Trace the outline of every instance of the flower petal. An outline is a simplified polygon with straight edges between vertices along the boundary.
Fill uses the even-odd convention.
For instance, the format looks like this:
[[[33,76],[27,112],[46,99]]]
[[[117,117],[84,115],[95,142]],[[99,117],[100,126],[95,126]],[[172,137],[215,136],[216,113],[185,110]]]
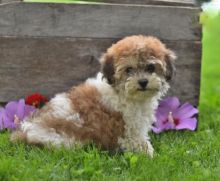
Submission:
[[[165,122],[167,123],[164,123],[158,126],[155,124],[156,125],[152,127],[153,132],[158,133],[159,133],[166,130],[175,129],[175,125],[169,122]]]
[[[37,110],[36,109],[36,108],[32,106],[26,105],[25,106],[24,115],[23,119],[24,118],[27,116],[31,113]]]
[[[196,129],[197,125],[197,119],[195,118],[191,118],[183,120],[182,120],[180,124],[176,126],[177,131],[178,130],[183,129],[187,129],[192,130],[192,131]]]
[[[155,124],[158,128],[159,127],[163,124],[163,122],[167,120],[168,114],[168,112],[164,112],[161,110],[162,111],[158,110],[157,110],[156,114],[156,118],[157,122],[156,120]]]
[[[5,111],[8,118],[9,119],[14,120],[14,115],[15,115],[17,111],[18,103],[17,101],[12,101],[8,103],[5,107]]]
[[[176,108],[177,109],[180,104],[179,100],[177,99],[179,98],[173,97],[168,97],[170,98],[166,98],[166,99],[161,101],[159,106],[157,110],[156,111],[156,116],[157,120],[158,120],[156,124],[160,124],[160,122],[163,122],[167,120],[169,112],[174,112]]]
[[[179,99],[176,97],[168,97],[160,102],[158,109],[156,111],[156,116],[157,120],[152,128],[152,129],[155,133],[159,133],[166,130],[173,129],[186,129],[195,130],[196,128],[197,122],[196,118],[190,118],[193,116],[198,113],[198,109],[194,108],[191,104],[187,103],[186,103],[181,106],[180,105]],[[173,121],[168,120],[168,116],[170,111],[172,115]],[[175,120],[178,120],[178,123],[175,122]]]
[[[2,107],[0,110],[0,130],[4,129],[4,121],[5,115],[5,111]]]
[[[191,118],[193,116],[198,113],[198,109],[194,108],[191,104],[187,103],[183,104],[180,108],[176,109],[173,113],[173,117],[180,119],[180,120],[183,119]]]
[[[20,99],[18,102],[18,104],[16,112],[17,117],[21,120],[23,120],[24,116],[25,109],[24,111],[25,107],[25,100],[24,99]]]
[[[166,98],[160,102],[160,106],[162,107],[166,107],[170,109],[170,111],[177,109],[180,105],[180,102],[178,98],[176,97],[169,97],[167,98]]]
[[[161,128],[153,127],[152,126],[152,131],[157,134],[161,133],[163,130]]]
[[[168,118],[169,112],[172,112],[179,107],[180,103],[178,98],[176,97],[169,97],[161,101],[159,106],[156,112],[156,117],[157,121],[154,125],[157,127],[161,127],[162,131],[164,129],[173,129],[174,126],[171,124],[164,123]]]
[[[6,110],[5,113],[2,118],[3,126],[3,128],[14,129],[16,127],[14,123],[14,120],[9,118],[6,113]]]

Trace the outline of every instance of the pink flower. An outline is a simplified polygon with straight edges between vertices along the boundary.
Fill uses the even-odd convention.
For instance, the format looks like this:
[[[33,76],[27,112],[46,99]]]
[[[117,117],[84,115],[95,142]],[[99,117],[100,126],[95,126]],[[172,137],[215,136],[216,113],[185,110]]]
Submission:
[[[5,129],[15,129],[18,125],[16,124],[16,120],[18,120],[23,121],[25,117],[29,115],[30,113],[35,111],[36,110],[33,106],[27,105],[25,104],[25,100],[23,99],[18,100],[20,101],[12,101],[8,103],[5,107],[5,108],[0,109],[0,130]]]
[[[170,97],[161,101],[158,108],[156,112],[156,117],[157,121],[154,124],[152,129],[154,133],[159,133],[163,131],[171,129],[180,130],[182,129],[195,130],[197,125],[197,120],[194,116],[198,113],[198,109],[197,109],[190,104],[186,103],[182,105],[180,105],[179,99],[176,97]]]

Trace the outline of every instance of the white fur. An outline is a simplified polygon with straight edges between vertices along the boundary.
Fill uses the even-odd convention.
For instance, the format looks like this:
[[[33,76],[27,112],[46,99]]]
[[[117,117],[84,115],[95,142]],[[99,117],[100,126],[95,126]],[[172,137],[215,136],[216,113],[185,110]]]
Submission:
[[[52,113],[54,117],[58,118],[62,118],[66,120],[71,121],[82,122],[81,118],[80,117],[79,113],[75,112],[73,108],[73,105],[71,105],[71,101],[68,97],[66,93],[61,93],[63,94],[57,94],[51,101],[51,105],[53,110],[50,112]]]
[[[71,121],[78,121],[76,122],[81,121],[82,121],[80,117],[79,113],[75,113],[71,115],[66,117],[66,120]]]
[[[62,146],[62,145],[68,148],[72,146],[74,144],[76,144],[75,140],[72,136],[72,138],[67,137],[63,132],[63,134],[59,134],[52,128],[48,129],[43,127],[39,124],[41,121],[39,117],[33,117],[35,116],[26,119],[31,119],[31,121],[28,121],[24,120],[21,124],[21,130],[26,133],[27,138],[28,142],[34,142],[38,143],[39,142],[49,146],[50,145],[52,145],[58,147]],[[83,120],[81,120],[80,115],[73,110],[71,106],[71,102],[66,93],[61,93],[63,94],[57,94],[51,101],[51,106],[52,110],[49,111],[45,114],[52,114],[53,117],[64,119],[70,121],[75,121],[75,125],[79,127],[81,127],[83,123]]]
[[[61,93],[63,94],[57,94],[51,101],[51,105],[53,110],[52,113],[54,117],[63,118],[65,118],[72,114],[74,114],[73,110],[71,106],[71,100],[67,97],[66,93]]]
[[[26,121],[21,124],[21,130],[26,133],[27,141],[29,142],[42,143],[48,146],[53,145],[51,146],[59,147],[64,146],[68,148],[72,146],[74,144],[75,140],[73,137],[71,139],[67,137],[64,135],[57,134],[55,130],[53,128],[47,129],[46,129],[42,127],[38,124],[33,122],[30,122]]]
[[[155,110],[158,105],[158,101],[161,95],[160,91],[156,96],[149,98],[144,102],[140,102],[130,101],[118,95],[110,85],[106,83],[106,81],[102,79],[102,75],[100,72],[96,78],[97,79],[87,79],[87,83],[92,85],[96,87],[102,96],[102,103],[110,109],[121,112],[123,116],[125,123],[125,138],[119,138],[118,141],[119,144],[122,149],[126,149],[132,151],[145,151],[152,156],[153,154],[153,148],[150,143],[148,133],[151,128],[153,122],[155,122]]]
[[[101,102],[107,107],[112,110],[122,113],[125,124],[125,134],[123,138],[118,138],[118,143],[121,149],[133,151],[144,151],[153,156],[153,148],[150,143],[148,133],[151,128],[152,123],[155,121],[155,110],[158,105],[158,100],[161,95],[160,91],[156,96],[148,98],[145,102],[135,101],[130,100],[126,99],[123,95],[119,95],[106,81],[101,73],[98,73],[97,78],[91,78],[86,81],[87,84],[95,86],[101,95]],[[54,129],[49,130],[39,126],[37,123],[39,121],[35,120],[36,121],[29,122],[27,121],[22,123],[21,127],[22,131],[27,133],[27,137],[28,141],[35,142],[39,142],[47,144],[51,144],[58,147],[62,145],[69,147],[75,143],[74,138],[67,138],[64,133],[61,135],[56,133]],[[66,120],[73,121],[82,122],[78,113],[74,112],[71,102],[66,93],[55,95],[55,98],[51,99],[52,110],[53,116],[60,118],[65,118]]]

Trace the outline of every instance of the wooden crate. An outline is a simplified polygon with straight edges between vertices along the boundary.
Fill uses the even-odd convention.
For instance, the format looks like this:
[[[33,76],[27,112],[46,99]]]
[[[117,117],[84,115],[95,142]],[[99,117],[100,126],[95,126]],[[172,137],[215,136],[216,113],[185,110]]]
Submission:
[[[191,5],[179,6],[175,2],[163,3],[148,3],[140,5],[129,4],[128,0],[123,4],[89,4],[85,5],[73,4],[54,4],[24,3],[22,2],[0,5],[0,102],[5,102],[23,97],[34,92],[39,92],[48,96],[52,96],[56,93],[67,90],[73,85],[79,84],[87,78],[95,75],[99,68],[98,60],[101,54],[113,43],[125,36],[136,34],[152,35],[157,37],[167,44],[167,46],[175,51],[178,56],[178,60],[176,61],[177,73],[170,90],[169,95],[174,95],[179,97],[183,101],[188,101],[195,105],[198,105],[200,82],[201,50],[201,29],[199,25],[198,20],[200,9]],[[105,2],[115,2],[117,1],[109,0]]]

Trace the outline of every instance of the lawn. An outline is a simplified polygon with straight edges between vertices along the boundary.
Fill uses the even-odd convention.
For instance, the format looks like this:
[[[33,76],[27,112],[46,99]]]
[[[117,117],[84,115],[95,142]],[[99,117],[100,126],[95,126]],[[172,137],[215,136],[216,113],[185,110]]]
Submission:
[[[106,152],[101,151],[92,146],[82,149],[78,148],[74,150],[64,150],[66,149],[54,150],[42,149],[35,147],[25,145],[20,143],[14,145],[9,142],[9,134],[5,132],[0,133],[0,180],[4,181],[23,180],[55,180],[60,181],[65,180],[121,180],[133,180],[196,180],[220,180],[220,93],[220,61],[219,63],[220,52],[219,48],[220,42],[219,33],[220,35],[220,24],[215,23],[220,21],[220,15],[212,20],[205,15],[202,21],[204,25],[203,44],[202,81],[200,103],[199,109],[200,111],[198,130],[196,132],[184,131],[170,131],[159,135],[151,134],[152,140],[155,150],[155,157],[151,159],[142,154],[134,154],[130,153],[111,155]]]

